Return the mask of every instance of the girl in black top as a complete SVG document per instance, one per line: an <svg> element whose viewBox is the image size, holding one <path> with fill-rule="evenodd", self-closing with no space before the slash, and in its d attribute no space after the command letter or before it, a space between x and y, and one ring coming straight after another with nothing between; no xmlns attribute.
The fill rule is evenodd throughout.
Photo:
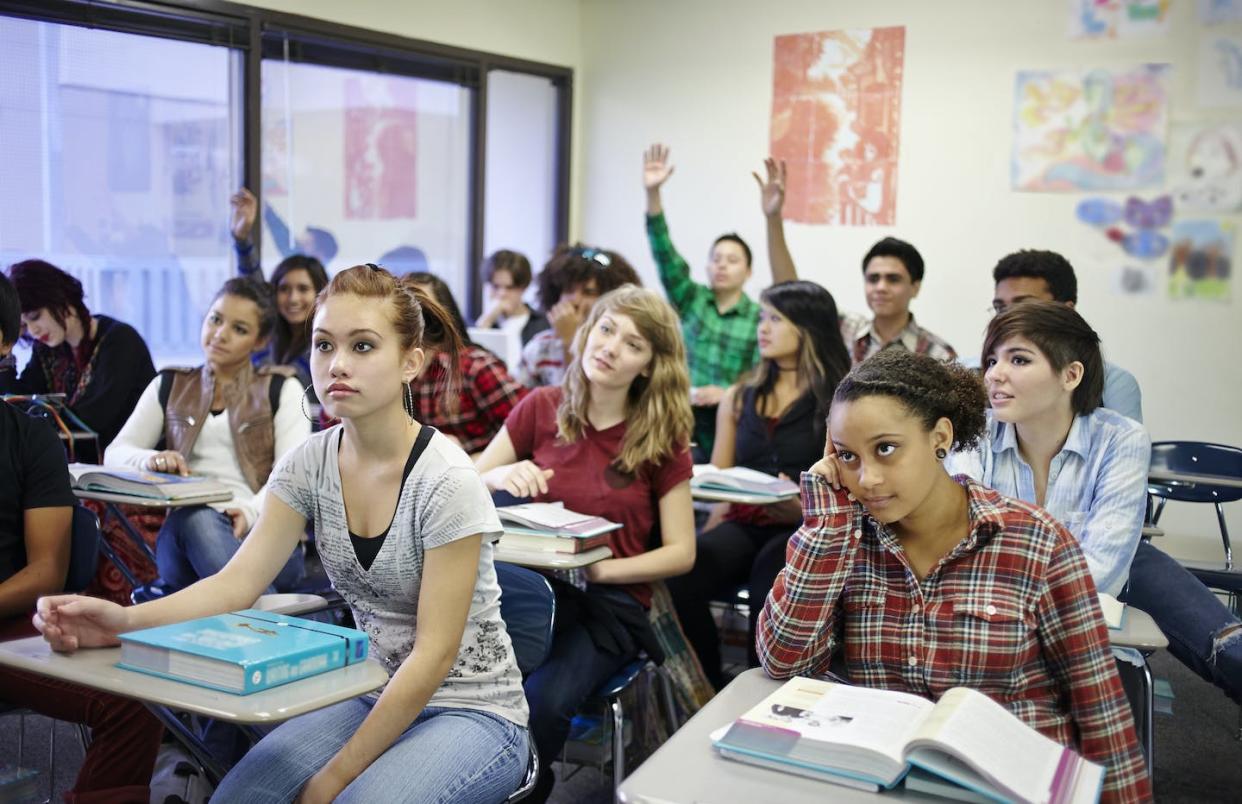
<svg viewBox="0 0 1242 804"><path fill-rule="evenodd" d="M836 385L849 369L849 357L840 335L836 305L829 291L807 280L775 284L761 294L758 339L761 361L749 379L727 390L718 409L712 464L719 468L738 466L795 480L822 455L828 409ZM689 574L667 581L680 621L707 674L718 690L724 685L717 630L708 606L710 600L729 595L741 584L749 582L751 665L758 664L753 648L755 620L763 600L784 563L786 542L801 522L801 502L797 498L767 506L727 504L716 506L698 538L695 567Z"/></svg>
<svg viewBox="0 0 1242 804"><path fill-rule="evenodd" d="M102 462L102 449L112 441L129 416L145 388L155 374L151 355L142 337L131 326L104 315L92 315L86 306L81 282L60 269L42 260L26 260L10 266L9 275L19 295L25 339L33 342L33 355L19 377L16 373L16 361L11 357L0 363L0 393L23 394L64 393L66 406L98 435L99 451L79 451L76 460Z"/></svg>

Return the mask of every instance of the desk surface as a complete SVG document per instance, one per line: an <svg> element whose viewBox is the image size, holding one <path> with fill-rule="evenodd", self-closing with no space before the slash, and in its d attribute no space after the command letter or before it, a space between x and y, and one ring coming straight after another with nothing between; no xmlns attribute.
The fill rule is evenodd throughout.
<svg viewBox="0 0 1242 804"><path fill-rule="evenodd" d="M711 746L709 735L715 730L727 725L781 686L782 682L770 679L756 667L741 674L694 716L623 782L618 791L618 800L625 803L658 804L702 802L706 804L751 804L755 802L778 801L787 804L834 802L875 802L877 794L721 758ZM898 788L883 794L884 799L933 800Z"/></svg>
<svg viewBox="0 0 1242 804"><path fill-rule="evenodd" d="M369 661L245 696L230 694L115 667L121 648L89 649L70 654L55 654L41 635L24 639L0 643L0 664L127 697L237 723L252 724L274 723L373 691L388 682L387 672L376 662Z"/></svg>
<svg viewBox="0 0 1242 804"><path fill-rule="evenodd" d="M580 568L612 557L613 553L609 547L601 546L576 554L568 554L543 551L536 551L508 548L504 546L503 539L494 547L493 560L536 569L554 569L563 570Z"/></svg>
<svg viewBox="0 0 1242 804"><path fill-rule="evenodd" d="M222 492L218 494L190 499L159 499L116 493L78 489L72 489L76 497L80 499L135 506L136 507L166 509L202 505L218 502L224 502L232 499L232 492Z"/></svg>
<svg viewBox="0 0 1242 804"><path fill-rule="evenodd" d="M1150 469L1148 477L1149 483L1157 484L1212 485L1242 489L1242 478L1203 474L1196 474L1172 471L1165 469Z"/></svg>
<svg viewBox="0 0 1242 804"><path fill-rule="evenodd" d="M1126 605L1122 629L1109 630L1110 640L1113 647L1134 648L1147 653L1167 648L1168 642L1166 638L1149 614L1132 606Z"/></svg>

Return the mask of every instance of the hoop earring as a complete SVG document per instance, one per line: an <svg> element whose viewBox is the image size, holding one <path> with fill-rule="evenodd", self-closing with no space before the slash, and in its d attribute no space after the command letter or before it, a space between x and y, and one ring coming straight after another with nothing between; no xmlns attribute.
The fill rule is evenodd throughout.
<svg viewBox="0 0 1242 804"><path fill-rule="evenodd" d="M413 424L415 420L415 413L414 398L412 388L409 382L402 383L403 393L403 406L410 423Z"/></svg>
<svg viewBox="0 0 1242 804"><path fill-rule="evenodd" d="M313 384L308 384L304 389L301 398L301 409L305 418L313 424L317 421L311 416L307 406L307 392L313 390Z"/></svg>
<svg viewBox="0 0 1242 804"><path fill-rule="evenodd" d="M943 448L937 448L935 452L937 459L944 461L947 457L947 451Z"/></svg>

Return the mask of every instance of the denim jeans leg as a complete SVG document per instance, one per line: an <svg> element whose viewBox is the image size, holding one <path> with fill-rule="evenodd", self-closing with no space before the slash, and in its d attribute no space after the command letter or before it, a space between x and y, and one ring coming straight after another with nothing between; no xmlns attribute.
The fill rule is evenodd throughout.
<svg viewBox="0 0 1242 804"><path fill-rule="evenodd" d="M294 800L308 780L331 759L356 731L371 710L373 702L366 698L356 698L286 721L257 743L233 768L215 791L212 801L284 804Z"/></svg>
<svg viewBox="0 0 1242 804"><path fill-rule="evenodd" d="M205 506L176 508L170 512L158 534L156 549L157 566L162 580L169 592L177 591L217 572L227 563L240 544L233 535L231 521L226 514Z"/></svg>
<svg viewBox="0 0 1242 804"><path fill-rule="evenodd" d="M530 708L530 731L540 757L539 781L530 801L537 802L546 800L555 783L550 764L559 758L574 715L601 684L636 656L606 653L598 648L584 626L576 625L556 634L548 659L526 679L524 687Z"/></svg>
<svg viewBox="0 0 1242 804"><path fill-rule="evenodd" d="M500 804L520 785L529 757L528 733L525 729L490 713L457 708L427 708L405 733L338 796L340 804L398 801L413 804L453 803L458 804Z"/></svg>
<svg viewBox="0 0 1242 804"><path fill-rule="evenodd" d="M1124 601L1148 613L1168 639L1170 653L1199 676L1221 688L1232 700L1242 704L1242 624L1206 586L1171 557L1145 541L1140 543L1131 567L1128 587L1120 597Z"/></svg>

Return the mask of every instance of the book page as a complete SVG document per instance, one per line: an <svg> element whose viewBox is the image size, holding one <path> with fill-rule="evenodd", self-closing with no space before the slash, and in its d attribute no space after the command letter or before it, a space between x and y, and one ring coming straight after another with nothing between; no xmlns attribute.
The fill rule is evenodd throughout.
<svg viewBox="0 0 1242 804"><path fill-rule="evenodd" d="M744 721L795 731L803 738L830 743L855 746L873 751L891 759L898 765L904 765L903 747L917 732L934 707L931 702L917 696L895 692L843 685L797 677L743 716Z"/></svg>
<svg viewBox="0 0 1242 804"><path fill-rule="evenodd" d="M1098 593L1099 604L1108 628L1114 630L1120 630L1122 626L1126 605L1112 596L1105 593Z"/></svg>
<svg viewBox="0 0 1242 804"><path fill-rule="evenodd" d="M588 520L593 517L566 509L561 502L554 503L531 503L496 508L501 519L526 523L543 528L558 529Z"/></svg>
<svg viewBox="0 0 1242 804"><path fill-rule="evenodd" d="M956 687L944 695L912 741L912 746L944 747L959 758L966 760L986 778L1005 789L1033 801L1046 801L1065 748L1023 723L1002 706L979 691Z"/></svg>

